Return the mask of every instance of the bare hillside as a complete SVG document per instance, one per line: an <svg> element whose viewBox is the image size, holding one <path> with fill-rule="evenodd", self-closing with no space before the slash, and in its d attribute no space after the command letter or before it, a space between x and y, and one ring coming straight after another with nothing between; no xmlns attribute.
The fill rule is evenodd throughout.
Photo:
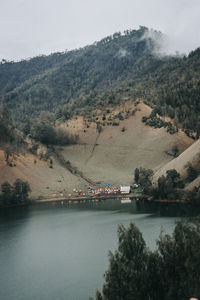
<svg viewBox="0 0 200 300"><path fill-rule="evenodd" d="M48 162L42 161L35 156L28 153L21 155L17 156L15 162L16 166L14 167L7 166L5 160L3 151L0 151L0 185L6 181L10 182L11 184L18 178L29 182L31 187L32 192L31 195L32 197L45 196L49 197L53 194L58 194L62 193L67 189L70 193L74 188L81 187L81 188L85 187L86 182L80 178L71 174L70 172L61 166L54 160L53 163L53 169L49 168ZM37 162L34 163L35 158Z"/></svg>
<svg viewBox="0 0 200 300"><path fill-rule="evenodd" d="M145 125L141 122L142 116L149 115L151 109L144 104L140 104L135 115L127 119L120 122L119 126L103 126L101 133L99 134L94 124L90 124L90 128L85 129L84 120L80 118L77 123L77 131L80 137L80 144L64 147L62 153L66 159L67 159L80 169L86 175L96 181L111 182L117 184L128 183L132 183L134 168L139 167L151 168L156 171L172 160L173 156L169 155L173 146L177 145L181 153L194 142L181 131L173 135L168 134L164 128L156 129ZM76 123L66 125L76 131Z"/></svg>
<svg viewBox="0 0 200 300"><path fill-rule="evenodd" d="M137 167L153 168L156 173L156 177L161 175L169 168L176 168L180 172L180 165L185 165L190 159L190 157L197 157L199 149L199 141L192 145L193 140L189 138L181 131L171 136L164 128L156 129L145 125L141 120L143 115L149 115L151 108L140 103L135 114L119 122L119 126L114 126L101 123L101 130L97 130L97 124L93 121L88 124L83 116L58 125L68 130L68 132L79 134L80 139L79 144L62 147L56 147L57 157L53 156L53 169L49 168L49 163L41 160L37 156L27 153L16 156L15 167L10 167L6 164L3 150L0 151L0 184L6 181L12 183L18 178L26 180L30 183L32 191L32 197L47 196L54 194L62 194L65 188L71 193L74 188L83 189L87 187L90 182L100 181L104 183L123 184L128 184L132 183L134 170ZM178 145L181 155L175 160L171 154L173 145ZM61 162L58 158L60 154L65 162L69 161L72 168L76 172L71 172L66 168L66 164ZM110 112L109 116L117 114L123 109L119 107ZM128 101L124 111L136 108L129 105L131 105ZM102 121L102 111L97 111L98 119ZM189 147L190 150L185 150Z"/></svg>

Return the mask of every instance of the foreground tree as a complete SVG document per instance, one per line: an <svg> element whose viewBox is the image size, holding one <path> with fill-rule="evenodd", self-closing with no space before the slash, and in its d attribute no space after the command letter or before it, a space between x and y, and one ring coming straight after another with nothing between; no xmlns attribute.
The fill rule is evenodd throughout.
<svg viewBox="0 0 200 300"><path fill-rule="evenodd" d="M147 251L145 243L142 237L142 235L134 224L131 224L127 231L123 226L120 226L118 230L119 244L118 251L115 252L115 254L109 253L110 261L110 266L109 270L105 274L106 283L103 288L103 293L106 299L133 299L134 296L136 300L137 299L144 299L145 295L144 290L140 288L141 283L145 281L145 271L147 260Z"/></svg>
<svg viewBox="0 0 200 300"><path fill-rule="evenodd" d="M120 225L118 232L118 249L114 254L110 253L109 256L110 263L109 268L105 274L105 283L101 292L97 291L96 295L96 299L109 300L141 300L145 299L152 300L190 299L190 297L198 297L200 293L200 220L193 224L177 222L172 236L162 233L157 243L157 250L151 251L147 248L144 240L139 230L133 223L126 229Z"/></svg>

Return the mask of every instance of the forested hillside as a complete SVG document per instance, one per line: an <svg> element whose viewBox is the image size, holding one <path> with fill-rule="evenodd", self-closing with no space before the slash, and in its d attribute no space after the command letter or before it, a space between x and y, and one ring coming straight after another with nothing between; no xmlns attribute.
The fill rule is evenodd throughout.
<svg viewBox="0 0 200 300"><path fill-rule="evenodd" d="M159 115L166 115L173 119L177 126L182 126L189 135L193 130L198 139L200 127L200 49L195 50L187 56L165 56L159 54L159 45L162 38L162 33L142 27L138 30L127 31L122 34L117 33L91 45L72 51L37 57L26 61L16 62L7 62L3 60L0 65L0 101L13 111L13 117L17 125L24 122L26 116L33 118L38 117L42 111L49 111L55 113L55 119L61 118L68 119L73 114L85 114L102 105L118 105L126 99L132 100L141 99L153 107L153 113L150 117L152 125L156 123Z"/></svg>

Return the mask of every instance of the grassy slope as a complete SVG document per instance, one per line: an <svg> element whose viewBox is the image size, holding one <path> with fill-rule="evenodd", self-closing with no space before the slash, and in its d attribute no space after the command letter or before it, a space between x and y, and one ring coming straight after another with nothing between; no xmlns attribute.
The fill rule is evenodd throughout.
<svg viewBox="0 0 200 300"><path fill-rule="evenodd" d="M143 104L139 106L142 111L138 111L135 116L120 122L120 126L105 126L102 131L97 141L97 144L94 150L94 145L98 134L95 126L90 126L87 132L83 132L84 125L80 131L80 127L81 119L78 123L78 130L80 137L80 144L64 147L62 152L66 159L68 159L83 172L89 177L96 181L112 182L116 184L131 183L133 179L133 172L136 167L140 167L151 168L157 170L173 159L173 157L165 153L165 151L171 151L173 145L178 144L181 153L194 142L184 135L181 131L177 134L171 135L166 132L164 128L160 129L156 129L144 125L141 121L142 116L150 113L150 108ZM125 132L121 131L122 126L126 128ZM74 129L74 123L72 127Z"/></svg>

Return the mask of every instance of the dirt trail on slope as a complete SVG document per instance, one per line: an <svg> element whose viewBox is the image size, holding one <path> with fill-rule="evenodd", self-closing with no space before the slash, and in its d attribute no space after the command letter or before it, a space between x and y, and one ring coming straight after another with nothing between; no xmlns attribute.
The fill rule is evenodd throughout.
<svg viewBox="0 0 200 300"><path fill-rule="evenodd" d="M91 153L86 161L86 164L93 156L94 152L97 145L98 140L100 136L100 132L98 132L97 136L94 142L93 149L92 147Z"/></svg>
<svg viewBox="0 0 200 300"><path fill-rule="evenodd" d="M54 150L54 155L57 160L60 164L62 166L65 168L74 175L79 177L81 178L88 183L92 185L95 185L95 182L94 182L89 178L85 176L84 176L83 172L82 172L76 167L72 165L70 161L66 161L64 157L61 153L56 150Z"/></svg>

